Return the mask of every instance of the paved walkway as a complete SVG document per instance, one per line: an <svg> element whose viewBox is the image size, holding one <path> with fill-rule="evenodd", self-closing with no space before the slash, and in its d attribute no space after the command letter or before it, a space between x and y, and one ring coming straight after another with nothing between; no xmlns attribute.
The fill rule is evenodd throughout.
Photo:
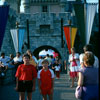
<svg viewBox="0 0 100 100"><path fill-rule="evenodd" d="M70 83L71 83L68 79L68 75L66 74L61 74L61 75L60 79L56 79L55 77L54 88L54 97L53 95L54 100L76 100L74 94L75 90L75 86L74 88L70 88ZM0 100L18 100L18 93L14 90L15 84L10 84L8 85L3 86L1 87L0 85ZM37 82L36 83L36 90L33 94L33 96L32 100L42 100L42 97L39 92ZM76 83L75 84L76 86Z"/></svg>

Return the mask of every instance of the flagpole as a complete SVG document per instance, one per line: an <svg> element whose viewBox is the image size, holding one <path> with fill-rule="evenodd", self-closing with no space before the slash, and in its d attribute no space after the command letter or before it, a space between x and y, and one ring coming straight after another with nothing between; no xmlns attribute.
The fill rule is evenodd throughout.
<svg viewBox="0 0 100 100"><path fill-rule="evenodd" d="M72 49L72 47L71 36L71 20L69 20L69 24L70 34L70 43Z"/></svg>
<svg viewBox="0 0 100 100"><path fill-rule="evenodd" d="M19 23L17 22L16 21L16 25L17 35L17 45L18 43L17 48L17 52L19 52L19 40L18 33L19 35L18 28Z"/></svg>
<svg viewBox="0 0 100 100"><path fill-rule="evenodd" d="M29 21L28 18L26 24L27 22L27 41L28 43L27 48L30 49L30 45L29 34Z"/></svg>
<svg viewBox="0 0 100 100"><path fill-rule="evenodd" d="M63 37L63 18L61 18L61 45L62 49L64 47L63 40L64 42Z"/></svg>

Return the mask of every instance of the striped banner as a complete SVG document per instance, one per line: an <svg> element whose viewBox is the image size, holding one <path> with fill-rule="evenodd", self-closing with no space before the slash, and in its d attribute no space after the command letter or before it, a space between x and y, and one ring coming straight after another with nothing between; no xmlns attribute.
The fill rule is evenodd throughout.
<svg viewBox="0 0 100 100"><path fill-rule="evenodd" d="M97 4L87 3L83 4L85 3L75 3L74 6L74 8L77 20L78 25L80 32L80 36L82 44L82 46L83 46L89 43L92 30L93 23L96 11Z"/></svg>
<svg viewBox="0 0 100 100"><path fill-rule="evenodd" d="M13 40L14 46L16 52L21 52L22 54L22 47L24 39L24 37L25 29L11 29L10 32L11 30L11 35Z"/></svg>
<svg viewBox="0 0 100 100"><path fill-rule="evenodd" d="M68 26L64 26L64 31L67 44L67 45L69 52L70 54L71 52L71 48L74 46L76 34L77 32L77 28Z"/></svg>

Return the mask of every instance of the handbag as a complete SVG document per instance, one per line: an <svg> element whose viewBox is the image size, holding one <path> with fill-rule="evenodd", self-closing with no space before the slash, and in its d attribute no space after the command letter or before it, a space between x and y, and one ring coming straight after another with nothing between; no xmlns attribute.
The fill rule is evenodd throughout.
<svg viewBox="0 0 100 100"><path fill-rule="evenodd" d="M81 99L82 97L82 86L77 86L75 92L75 96L77 99Z"/></svg>

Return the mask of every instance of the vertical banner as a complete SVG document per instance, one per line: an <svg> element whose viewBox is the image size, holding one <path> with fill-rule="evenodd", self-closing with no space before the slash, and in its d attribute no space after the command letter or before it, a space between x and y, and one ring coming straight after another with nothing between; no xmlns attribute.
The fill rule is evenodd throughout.
<svg viewBox="0 0 100 100"><path fill-rule="evenodd" d="M23 28L24 29L19 29L18 36L19 39L17 40L19 40L18 45L19 49L18 47L18 51L22 53L22 49L24 38L25 29Z"/></svg>
<svg viewBox="0 0 100 100"><path fill-rule="evenodd" d="M73 27L71 29L71 47L75 46L74 45L74 43L77 31L77 28Z"/></svg>
<svg viewBox="0 0 100 100"><path fill-rule="evenodd" d="M22 52L22 47L24 39L24 37L25 29L11 29L11 34L13 41L14 47L16 52Z"/></svg>
<svg viewBox="0 0 100 100"><path fill-rule="evenodd" d="M75 13L78 25L78 28L80 32L80 36L82 44L83 47L86 43L85 29L85 25L86 25L85 21L86 17L85 19L86 12L84 8L84 3L75 3L74 6Z"/></svg>
<svg viewBox="0 0 100 100"><path fill-rule="evenodd" d="M96 11L97 5L98 4L94 4L88 3L90 4L86 4L86 10L87 8L86 17L86 44L89 44L91 34L92 30L92 28L93 24Z"/></svg>
<svg viewBox="0 0 100 100"><path fill-rule="evenodd" d="M74 8L77 20L78 26L80 31L81 41L82 39L82 44L83 46L89 43L90 38L92 30L93 23L96 11L97 4L89 3L75 3L74 6Z"/></svg>
<svg viewBox="0 0 100 100"><path fill-rule="evenodd" d="M13 42L14 46L16 52L18 52L18 29L12 29L10 30Z"/></svg>
<svg viewBox="0 0 100 100"><path fill-rule="evenodd" d="M70 27L66 26L64 26L64 31L67 44L68 49L70 54L71 54L71 42L70 31Z"/></svg>
<svg viewBox="0 0 100 100"><path fill-rule="evenodd" d="M7 21L8 17L9 9L9 5L5 5L3 6L4 5L0 6L0 50L1 48L3 39L5 31Z"/></svg>

